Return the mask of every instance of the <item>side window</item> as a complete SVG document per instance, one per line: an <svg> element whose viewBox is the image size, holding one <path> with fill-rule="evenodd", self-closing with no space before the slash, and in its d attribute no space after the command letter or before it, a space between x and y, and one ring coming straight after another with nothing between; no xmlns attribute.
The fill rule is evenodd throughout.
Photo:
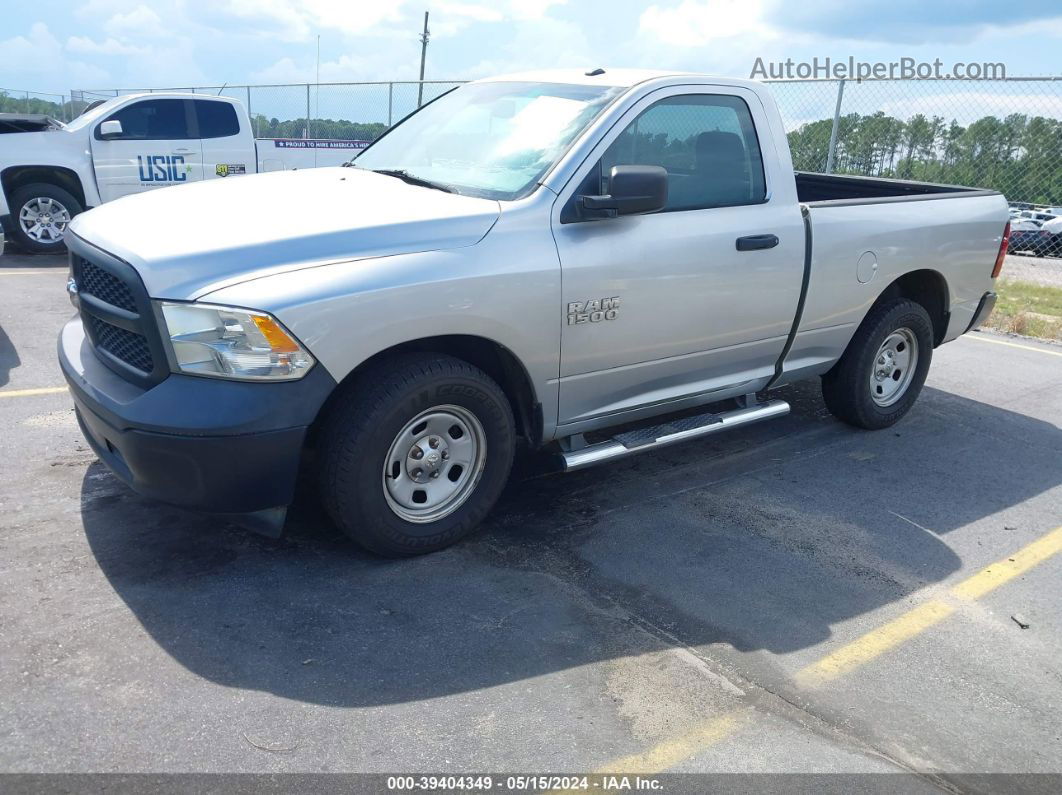
<svg viewBox="0 0 1062 795"><path fill-rule="evenodd" d="M239 123L236 111L232 105L221 101L193 100L197 118L200 138L217 138L233 136L239 133Z"/></svg>
<svg viewBox="0 0 1062 795"><path fill-rule="evenodd" d="M613 165L655 165L664 167L668 173L669 194L663 212L762 203L767 198L761 153L750 112L745 102L738 97L723 95L683 95L661 100L642 112L611 145L601 159L601 180L606 183ZM602 191L607 193L608 184L602 184Z"/></svg>
<svg viewBox="0 0 1062 795"><path fill-rule="evenodd" d="M125 107L108 116L106 120L117 120L121 122L123 131L120 139L145 140L160 140L187 139L192 137L188 118L186 101L175 99L141 100ZM95 137L99 137L98 126Z"/></svg>

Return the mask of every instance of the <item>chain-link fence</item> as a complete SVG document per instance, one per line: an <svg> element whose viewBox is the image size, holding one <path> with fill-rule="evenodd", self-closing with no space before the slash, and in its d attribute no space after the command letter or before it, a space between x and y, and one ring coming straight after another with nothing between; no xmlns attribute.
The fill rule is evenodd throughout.
<svg viewBox="0 0 1062 795"><path fill-rule="evenodd" d="M797 169L952 183L1001 190L1010 201L1045 206L1062 206L1062 78L1047 77L983 81L928 80L812 81L773 82L771 88L779 103Z"/></svg>
<svg viewBox="0 0 1062 795"><path fill-rule="evenodd" d="M0 113L43 114L64 121L68 121L75 117L80 111L80 107L76 108L72 107L66 95L12 89L0 88Z"/></svg>

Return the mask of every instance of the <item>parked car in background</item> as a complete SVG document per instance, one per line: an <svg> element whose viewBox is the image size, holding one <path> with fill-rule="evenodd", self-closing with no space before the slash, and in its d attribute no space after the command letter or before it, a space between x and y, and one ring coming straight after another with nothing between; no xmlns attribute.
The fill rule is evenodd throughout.
<svg viewBox="0 0 1062 795"><path fill-rule="evenodd" d="M84 210L121 197L164 187L262 172L341 165L367 146L367 140L255 139L247 112L240 101L228 97L162 92L119 96L91 108L68 125L43 115L4 114L0 121L0 225L22 249L38 254L62 250L65 231L72 218ZM231 207L224 212L239 214L241 208Z"/></svg>
<svg viewBox="0 0 1062 795"><path fill-rule="evenodd" d="M1058 215L1054 213L1041 210L1022 210L1018 217L1024 219L1032 220L1041 223L1055 219Z"/></svg>
<svg viewBox="0 0 1062 795"><path fill-rule="evenodd" d="M1043 223L1029 218L1019 218L1011 220L1011 232L1009 246L1009 252L1016 254L1032 254L1039 257L1047 255L1051 249L1052 239L1051 233L1043 228Z"/></svg>
<svg viewBox="0 0 1062 795"><path fill-rule="evenodd" d="M1048 236L1046 253L1051 256L1062 256L1062 216L1044 222L1041 229Z"/></svg>

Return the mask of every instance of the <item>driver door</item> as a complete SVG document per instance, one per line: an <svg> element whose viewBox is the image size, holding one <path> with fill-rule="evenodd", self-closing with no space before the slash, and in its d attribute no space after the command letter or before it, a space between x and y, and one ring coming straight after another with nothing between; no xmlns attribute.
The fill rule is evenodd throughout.
<svg viewBox="0 0 1062 795"><path fill-rule="evenodd" d="M790 331L801 288L804 246L803 222L796 201L773 199L756 129L768 129L764 110L753 92L733 87L690 85L654 91L630 109L592 153L557 201L553 226L563 274L563 307L559 410L560 425L605 426L645 413L659 413L660 405L710 402L712 394L739 386L750 391L767 383ZM580 220L570 211L579 194L607 194L610 167L623 164L662 166L668 173L668 203L661 212L600 220Z"/></svg>
<svg viewBox="0 0 1062 795"><path fill-rule="evenodd" d="M157 188L199 180L203 177L201 141L197 137L191 100L168 98L143 98L117 110L96 124L91 139L94 166L101 198L105 202L124 196ZM106 137L101 131L101 123L113 120L121 123L122 133Z"/></svg>

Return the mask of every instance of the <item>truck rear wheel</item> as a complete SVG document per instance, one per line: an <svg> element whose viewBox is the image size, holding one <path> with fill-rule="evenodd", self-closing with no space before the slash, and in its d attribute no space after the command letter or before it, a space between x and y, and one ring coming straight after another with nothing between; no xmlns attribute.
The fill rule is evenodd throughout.
<svg viewBox="0 0 1062 795"><path fill-rule="evenodd" d="M893 425L908 412L920 393L931 363L934 337L932 323L924 307L909 299L893 299L874 308L860 326L841 359L822 379L822 392L827 407L835 416L852 425L867 429L881 429Z"/></svg>
<svg viewBox="0 0 1062 795"><path fill-rule="evenodd" d="M33 253L54 253L64 250L63 239L67 226L74 216L80 213L83 209L77 199L64 189L50 183L33 183L16 189L12 192L10 205L12 213L12 237L23 250Z"/></svg>
<svg viewBox="0 0 1062 795"><path fill-rule="evenodd" d="M514 420L509 402L500 387L481 370L456 358L438 354L405 354L387 361L363 377L348 397L334 406L321 429L321 495L327 511L340 529L371 552L394 557L422 554L444 548L471 532L483 519L499 497L511 469L515 440Z"/></svg>

